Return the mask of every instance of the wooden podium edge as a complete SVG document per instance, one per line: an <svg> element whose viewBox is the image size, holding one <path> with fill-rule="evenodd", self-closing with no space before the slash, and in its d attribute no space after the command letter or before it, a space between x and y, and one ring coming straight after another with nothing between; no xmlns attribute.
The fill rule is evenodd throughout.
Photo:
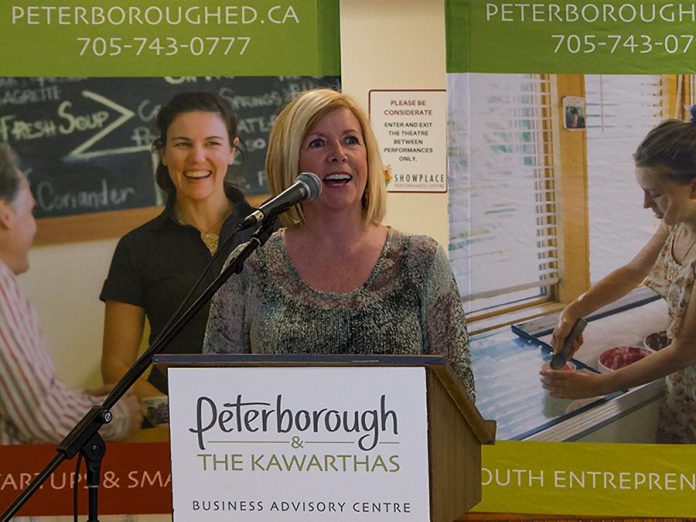
<svg viewBox="0 0 696 522"><path fill-rule="evenodd" d="M483 418L471 399L460 380L449 365L440 366L428 365L427 370L433 373L438 379L440 383L447 391L451 400L454 402L462 416L464 417L473 433L475 433L480 444L494 444L496 433L496 422L493 420L487 420Z"/></svg>
<svg viewBox="0 0 696 522"><path fill-rule="evenodd" d="M481 480L481 444L493 444L495 437L495 422L484 420L469 397L464 387L452 369L447 366L426 366L428 417L428 437L430 473L431 522L451 522L464 514L481 500L482 491Z"/></svg>

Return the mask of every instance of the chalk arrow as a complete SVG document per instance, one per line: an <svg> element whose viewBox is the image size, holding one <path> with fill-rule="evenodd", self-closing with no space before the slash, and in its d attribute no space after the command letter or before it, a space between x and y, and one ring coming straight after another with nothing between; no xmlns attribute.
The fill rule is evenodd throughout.
<svg viewBox="0 0 696 522"><path fill-rule="evenodd" d="M81 94L86 98L91 99L108 107L121 115L110 124L105 127L96 134L69 153L67 157L70 159L85 159L103 156L119 154L124 154L150 150L149 145L141 145L103 150L87 150L93 145L113 131L135 116L134 112L97 93L85 90Z"/></svg>

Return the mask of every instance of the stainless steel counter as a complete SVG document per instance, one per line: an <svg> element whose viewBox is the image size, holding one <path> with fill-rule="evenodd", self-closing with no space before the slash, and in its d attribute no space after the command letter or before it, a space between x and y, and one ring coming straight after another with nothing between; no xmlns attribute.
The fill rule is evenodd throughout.
<svg viewBox="0 0 696 522"><path fill-rule="evenodd" d="M477 390L477 406L485 418L497 420L498 439L562 441L654 442L658 407L663 385L660 381L608 396L576 401L552 398L540 383L538 372L544 362L550 360L550 353L534 341L521 338L507 328L472 337L472 359ZM582 371L598 371L597 357L604 349L619 345L641 346L644 336L664 328L667 320L666 307L662 299L592 320L584 333L585 342L574 361ZM550 336L541 336L541 340L548 342Z"/></svg>

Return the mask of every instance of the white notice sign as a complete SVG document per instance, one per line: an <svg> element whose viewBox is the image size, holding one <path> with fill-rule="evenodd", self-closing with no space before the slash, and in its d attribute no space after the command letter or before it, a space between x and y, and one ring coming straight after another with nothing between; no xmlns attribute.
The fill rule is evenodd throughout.
<svg viewBox="0 0 696 522"><path fill-rule="evenodd" d="M297 367L289 368L169 368L170 414L174 522L214 521L277 522L284 521L429 521L429 489L425 369L412 367L394 368Z"/></svg>
<svg viewBox="0 0 696 522"><path fill-rule="evenodd" d="M446 140L447 106L446 90L391 91L373 90L370 94L370 118L379 144L382 157L386 169L387 187L390 192L447 192L447 144Z"/></svg>

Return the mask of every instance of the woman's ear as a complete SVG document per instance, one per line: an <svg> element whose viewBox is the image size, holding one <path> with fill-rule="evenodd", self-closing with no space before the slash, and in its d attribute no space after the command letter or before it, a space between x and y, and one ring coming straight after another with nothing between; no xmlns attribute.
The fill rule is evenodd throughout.
<svg viewBox="0 0 696 522"><path fill-rule="evenodd" d="M166 167L167 166L166 157L165 152L164 154L164 149L160 149L158 152L160 165L161 164Z"/></svg>
<svg viewBox="0 0 696 522"><path fill-rule="evenodd" d="M232 165L234 162L240 144L240 140L239 137L236 137L233 142L230 149L230 155L228 159L228 165Z"/></svg>

